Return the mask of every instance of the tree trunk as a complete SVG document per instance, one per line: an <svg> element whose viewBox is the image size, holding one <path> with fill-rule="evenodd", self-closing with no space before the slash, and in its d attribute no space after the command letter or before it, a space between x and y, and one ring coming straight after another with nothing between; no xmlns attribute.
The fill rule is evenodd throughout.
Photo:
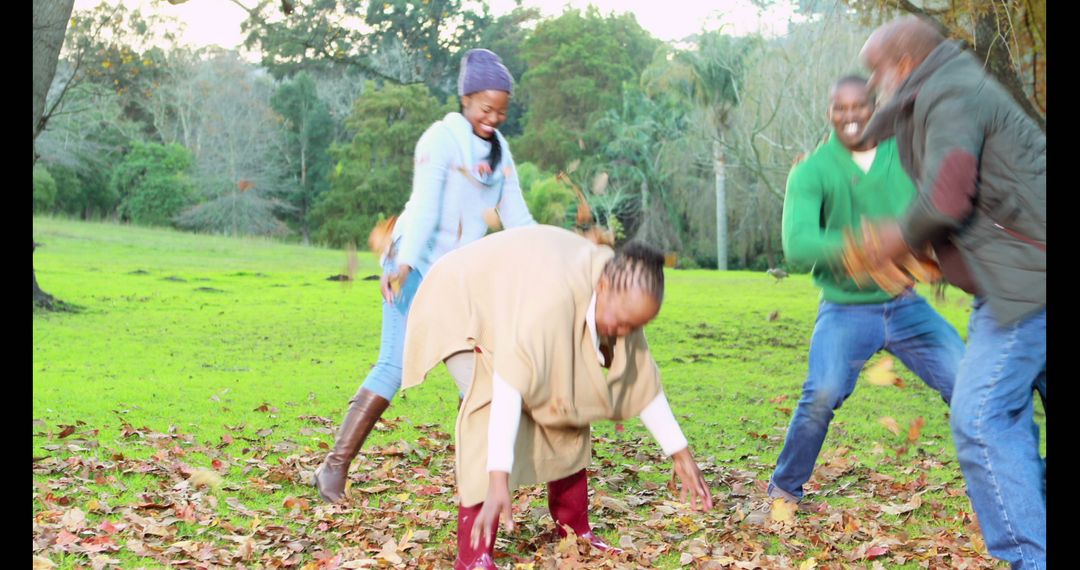
<svg viewBox="0 0 1080 570"><path fill-rule="evenodd" d="M728 240L727 229L725 177L725 167L723 150L720 142L717 140L713 142L716 195L717 245L717 269L723 271L728 270L727 257L727 244Z"/></svg>
<svg viewBox="0 0 1080 570"><path fill-rule="evenodd" d="M301 155L300 159L301 173L301 183L302 201L303 207L300 216L301 220L301 231L303 238L303 245L310 246L309 231L307 217L307 195L308 197L307 179L306 140L301 145Z"/></svg>
<svg viewBox="0 0 1080 570"><path fill-rule="evenodd" d="M33 13L33 141L32 145L33 157L32 167L37 163L36 138L44 128L48 118L43 116L48 92L54 78L60 52L72 10L74 0L34 0L32 9ZM52 309L53 298L41 290L36 279L36 272L32 269L34 280L34 305Z"/></svg>
<svg viewBox="0 0 1080 570"><path fill-rule="evenodd" d="M60 51L72 9L74 0L34 0L33 5L33 124L34 141L44 127L48 117L43 117L48 92L53 81ZM34 165L37 158L35 150Z"/></svg>
<svg viewBox="0 0 1080 570"><path fill-rule="evenodd" d="M36 273L35 271L33 276L34 298L34 305L46 309L52 309L54 300L52 296L40 289L40 288L36 279ZM33 247L35 251L38 243L34 242Z"/></svg>
<svg viewBox="0 0 1080 570"><path fill-rule="evenodd" d="M1018 72L1009 53L1008 38L1001 30L1009 30L1011 26L1005 8L995 3L976 15L973 50L979 59L984 62L985 69L1012 95L1014 100L1036 123L1045 132L1046 120L1025 92ZM944 36L948 37L952 36L949 29L938 19L909 0L899 0L898 5L905 12L925 18L933 22Z"/></svg>
<svg viewBox="0 0 1080 570"><path fill-rule="evenodd" d="M764 225L764 238L765 254L769 268L776 268L776 261L771 238L771 229L768 223L768 218L766 215Z"/></svg>
<svg viewBox="0 0 1080 570"><path fill-rule="evenodd" d="M975 42L974 51L984 63L986 70L1000 82L1020 106L1036 123L1045 132L1046 126L1045 119L1026 94L1017 70L1010 56L1006 38L1002 38L1001 29L1009 29L1008 17L996 6L979 14L975 26Z"/></svg>

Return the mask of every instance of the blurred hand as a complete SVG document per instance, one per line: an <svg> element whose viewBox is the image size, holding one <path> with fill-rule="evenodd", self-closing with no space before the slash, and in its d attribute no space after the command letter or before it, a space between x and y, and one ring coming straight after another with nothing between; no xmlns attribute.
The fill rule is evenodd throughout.
<svg viewBox="0 0 1080 570"><path fill-rule="evenodd" d="M904 240L898 223L892 219L872 224L864 221L861 227L861 240L857 241L850 231L844 230L844 244L841 256L845 271L860 287L867 286L871 280L881 289L892 296L898 295L915 284L916 278L932 277L930 268L916 261L912 252Z"/></svg>
<svg viewBox="0 0 1080 570"><path fill-rule="evenodd" d="M473 549L480 549L481 543L485 547L493 542L495 538L492 532L492 528L501 515L503 519L505 530L511 533L514 529L511 506L511 499L508 487L508 472L492 471L489 475L488 492L479 515L472 528L470 543Z"/></svg>
<svg viewBox="0 0 1080 570"><path fill-rule="evenodd" d="M383 298L388 304L393 304L399 295L402 287L408 278L412 268L406 264L400 264L395 272L391 273L384 272L380 279L380 287Z"/></svg>
<svg viewBox="0 0 1080 570"><path fill-rule="evenodd" d="M692 509L703 511L710 510L713 506L711 495L705 479L687 447L672 455L675 475L679 478L681 485L679 496L680 501L688 502Z"/></svg>
<svg viewBox="0 0 1080 570"><path fill-rule="evenodd" d="M894 220L885 220L872 224L864 222L862 226L863 239L862 243L869 265L875 269L879 269L887 264L898 260L910 252L910 248L904 240L899 224Z"/></svg>

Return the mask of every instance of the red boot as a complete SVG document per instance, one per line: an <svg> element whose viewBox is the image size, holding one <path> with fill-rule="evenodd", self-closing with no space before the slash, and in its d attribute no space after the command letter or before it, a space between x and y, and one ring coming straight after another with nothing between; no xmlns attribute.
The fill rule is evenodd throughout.
<svg viewBox="0 0 1080 570"><path fill-rule="evenodd" d="M470 507L458 507L458 555L454 564L454 570L466 570L487 569L498 570L493 558L494 552L494 538L498 529L498 517L493 523L491 535L492 539L491 543L475 549L470 544L472 531L474 524L479 515L484 503L479 503Z"/></svg>
<svg viewBox="0 0 1080 570"><path fill-rule="evenodd" d="M566 532L562 525L569 525L577 535L588 540L593 547L601 551L619 554L624 551L609 545L600 538L592 533L587 514L588 504L588 494L586 469L582 470L566 478L548 483L548 496L549 510L556 524L557 531L560 537L566 537Z"/></svg>

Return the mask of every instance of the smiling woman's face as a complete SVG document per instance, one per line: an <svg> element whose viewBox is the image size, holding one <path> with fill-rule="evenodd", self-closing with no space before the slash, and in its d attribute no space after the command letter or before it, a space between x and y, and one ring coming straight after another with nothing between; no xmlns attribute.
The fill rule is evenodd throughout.
<svg viewBox="0 0 1080 570"><path fill-rule="evenodd" d="M510 98L510 94L504 91L496 90L486 90L473 93L462 97L461 101L463 109L462 113L471 125L474 133L482 138L487 139L493 136L495 131L506 119Z"/></svg>

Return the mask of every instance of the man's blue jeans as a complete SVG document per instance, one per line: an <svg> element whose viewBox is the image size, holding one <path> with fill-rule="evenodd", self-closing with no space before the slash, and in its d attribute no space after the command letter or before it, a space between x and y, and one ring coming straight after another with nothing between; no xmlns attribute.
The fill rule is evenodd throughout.
<svg viewBox="0 0 1080 570"><path fill-rule="evenodd" d="M882 348L893 354L949 403L959 364L964 354L964 344L957 331L936 312L922 297L909 290L886 303L854 305L821 302L809 352L809 373L769 485L769 495L799 501L803 496L803 485L809 480L835 411L855 389L857 378L866 361Z"/></svg>
<svg viewBox="0 0 1080 570"><path fill-rule="evenodd" d="M422 279L420 272L414 269L410 273L393 305L383 301L382 318L382 331L379 356L375 365L369 372L361 387L374 392L388 401L392 399L400 388L402 381L403 351L405 331L409 308ZM390 261L383 272L392 270Z"/></svg>
<svg viewBox="0 0 1080 570"><path fill-rule="evenodd" d="M969 323L967 352L960 366L951 407L951 425L960 465L967 484L967 492L979 521L987 548L993 556L1008 561L1017 569L1044 569L1046 565L1046 507L1045 466L1039 452L1039 428L1034 422L1033 387L1045 395L1046 361L1046 309L1009 326L1001 326L994 319L984 299L976 298Z"/></svg>

